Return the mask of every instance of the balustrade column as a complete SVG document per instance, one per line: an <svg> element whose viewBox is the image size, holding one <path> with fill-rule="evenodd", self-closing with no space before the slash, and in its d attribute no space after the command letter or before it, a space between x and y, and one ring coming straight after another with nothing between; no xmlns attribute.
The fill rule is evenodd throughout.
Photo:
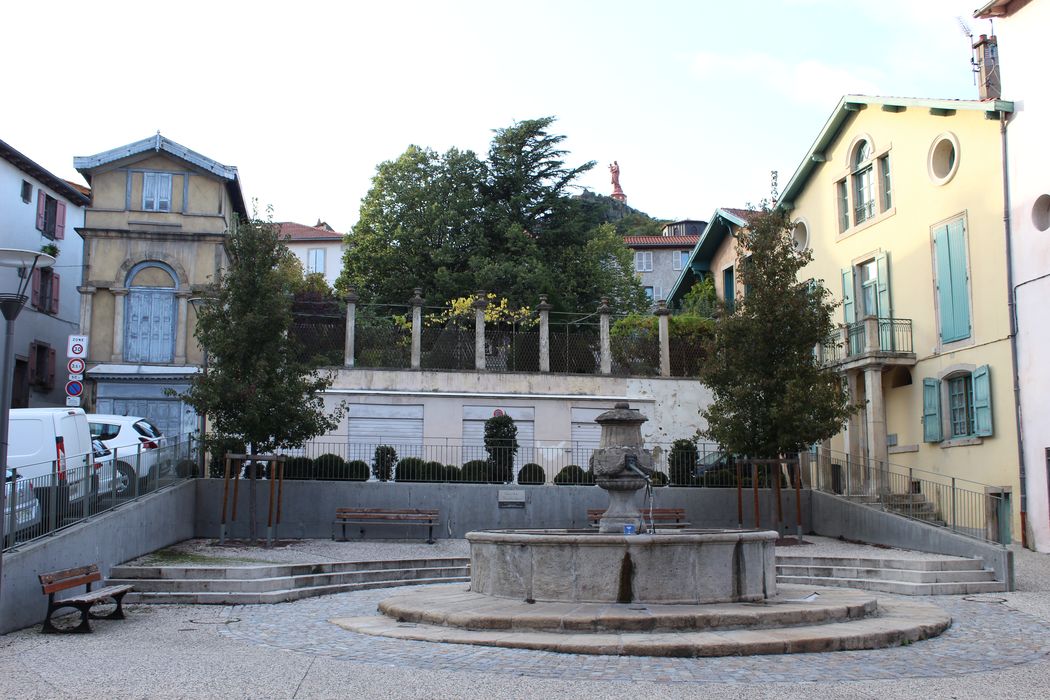
<svg viewBox="0 0 1050 700"><path fill-rule="evenodd" d="M81 299L79 329L79 333L83 335L87 335L91 326L93 307L93 297L97 290L94 286L81 286L76 289L81 295Z"/></svg>
<svg viewBox="0 0 1050 700"><path fill-rule="evenodd" d="M660 359L660 376L667 377L671 376L669 332L669 319L671 312L667 307L666 299L657 301L657 307L655 314L658 319L658 328Z"/></svg>
<svg viewBox="0 0 1050 700"><path fill-rule="evenodd" d="M598 310L600 322L600 373L606 375L611 374L611 352L610 329L610 318L612 310L610 306L608 297L602 297Z"/></svg>
<svg viewBox="0 0 1050 700"><path fill-rule="evenodd" d="M879 326L877 317L873 316L866 316L863 321L865 337L864 344L864 352L876 352L880 350Z"/></svg>
<svg viewBox="0 0 1050 700"><path fill-rule="evenodd" d="M410 301L412 308L412 325L411 348L411 369L420 369L421 365L421 330L422 326L421 311L424 301L421 295L421 288L414 288L414 295Z"/></svg>
<svg viewBox="0 0 1050 700"><path fill-rule="evenodd" d="M355 343L356 307L359 298L354 289L350 288L345 298L346 306L346 323L344 347L344 366L348 368L354 368Z"/></svg>
<svg viewBox="0 0 1050 700"><path fill-rule="evenodd" d="M111 361L116 362L123 362L125 315L125 298L130 291L126 288L111 288L110 291L114 298L113 329L113 336L111 357Z"/></svg>
<svg viewBox="0 0 1050 700"><path fill-rule="evenodd" d="M486 295L483 290L478 290L473 306L475 309L475 369L482 372L486 369L485 346L485 310L487 306Z"/></svg>
<svg viewBox="0 0 1050 700"><path fill-rule="evenodd" d="M884 398L882 388L882 367L877 366L864 369L865 395L867 404L866 419L866 430L868 438L868 449L869 465L873 470L877 470L873 475L874 485L878 493L883 493L888 487L881 473L886 467L888 456L887 433Z"/></svg>
<svg viewBox="0 0 1050 700"><path fill-rule="evenodd" d="M550 372L550 355L549 314L552 307L548 302L548 295L540 295L540 302L537 307L540 316L539 339L539 368L540 372Z"/></svg>

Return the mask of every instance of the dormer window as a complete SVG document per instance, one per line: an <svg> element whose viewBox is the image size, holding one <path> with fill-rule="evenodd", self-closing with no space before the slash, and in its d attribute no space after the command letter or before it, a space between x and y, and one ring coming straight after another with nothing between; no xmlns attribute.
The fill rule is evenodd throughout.
<svg viewBox="0 0 1050 700"><path fill-rule="evenodd" d="M142 209L148 211L161 211L166 212L171 210L172 176L168 173L162 173L148 172L143 174L143 200Z"/></svg>

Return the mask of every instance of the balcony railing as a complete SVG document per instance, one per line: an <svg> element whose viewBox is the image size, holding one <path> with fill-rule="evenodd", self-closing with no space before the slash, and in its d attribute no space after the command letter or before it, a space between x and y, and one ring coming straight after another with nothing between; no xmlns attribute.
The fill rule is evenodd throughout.
<svg viewBox="0 0 1050 700"><path fill-rule="evenodd" d="M859 321L841 326L839 332L818 348L818 355L823 365L836 365L871 354L906 356L913 354L912 323L911 319L867 317Z"/></svg>

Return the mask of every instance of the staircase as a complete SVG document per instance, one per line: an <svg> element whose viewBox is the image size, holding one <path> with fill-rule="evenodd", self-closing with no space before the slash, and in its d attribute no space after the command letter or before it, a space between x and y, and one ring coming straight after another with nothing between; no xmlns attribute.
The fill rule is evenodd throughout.
<svg viewBox="0 0 1050 700"><path fill-rule="evenodd" d="M427 559L231 567L182 567L118 566L111 569L106 585L131 584L134 588L123 601L140 603L241 605L274 603L349 591L422 584L469 582L469 558L437 558Z"/></svg>
<svg viewBox="0 0 1050 700"><path fill-rule="evenodd" d="M856 588L907 595L950 595L1001 592L1006 590L1006 584L995 579L993 570L985 568L982 559L953 558L949 559L894 559L789 556L776 556L777 583Z"/></svg>

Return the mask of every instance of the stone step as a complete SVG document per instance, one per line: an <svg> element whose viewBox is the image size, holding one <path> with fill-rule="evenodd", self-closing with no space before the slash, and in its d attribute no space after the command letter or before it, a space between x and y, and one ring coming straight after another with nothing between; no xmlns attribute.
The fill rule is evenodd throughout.
<svg viewBox="0 0 1050 700"><path fill-rule="evenodd" d="M786 575L777 577L778 584L810 585L820 586L847 587L913 596L938 595L960 595L999 592L1006 591L1004 582L994 581L941 583L919 583L857 578L832 578L809 576L794 576Z"/></svg>
<svg viewBox="0 0 1050 700"><path fill-rule="evenodd" d="M883 502L889 505L925 504L929 502L923 493L906 493L904 494L894 493L892 494L885 494L880 497Z"/></svg>
<svg viewBox="0 0 1050 700"><path fill-rule="evenodd" d="M342 584L376 582L395 580L430 579L469 577L469 569L465 566L397 568L359 571L349 571L291 576L277 576L266 578L189 579L185 578L146 578L107 579L107 585L133 585L138 592L167 593L222 592L257 593L290 589L315 588Z"/></svg>
<svg viewBox="0 0 1050 700"><path fill-rule="evenodd" d="M225 579L229 578L244 579L260 579L287 576L315 575L334 573L393 569L457 567L469 565L469 558L463 557L317 563L316 564L254 565L219 567L179 566L115 566L110 571L110 576L115 579Z"/></svg>
<svg viewBox="0 0 1050 700"><path fill-rule="evenodd" d="M802 566L777 564L777 577L799 576L813 578L846 579L871 579L915 583L950 583L994 581L994 571L988 570L932 571L882 568L862 568L839 566Z"/></svg>
<svg viewBox="0 0 1050 700"><path fill-rule="evenodd" d="M831 557L783 555L777 554L776 559L777 565L811 566L835 566L861 568L896 569L920 571L947 571L984 570L983 561L979 558L965 558L961 557L947 558L913 559L879 558Z"/></svg>
<svg viewBox="0 0 1050 700"><path fill-rule="evenodd" d="M364 582L257 592L216 591L176 592L147 592L131 591L125 597L123 602L132 603L206 605L243 605L270 604L351 591L415 585L450 583L469 583L469 576L458 577L422 578Z"/></svg>

